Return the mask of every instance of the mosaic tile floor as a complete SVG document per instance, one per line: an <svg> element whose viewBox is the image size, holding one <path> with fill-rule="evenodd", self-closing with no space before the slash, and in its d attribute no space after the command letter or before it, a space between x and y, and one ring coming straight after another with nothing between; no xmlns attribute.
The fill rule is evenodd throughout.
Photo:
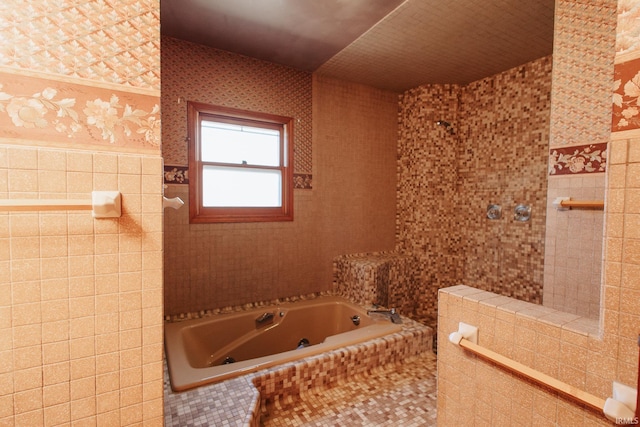
<svg viewBox="0 0 640 427"><path fill-rule="evenodd" d="M356 377L330 388L312 389L293 400L269 402L262 407L261 423L266 427L293 426L395 426L411 427L416 426L436 426L436 356L430 352L424 354L398 365L387 365L368 374Z"/></svg>
<svg viewBox="0 0 640 427"><path fill-rule="evenodd" d="M396 426L409 427L436 426L436 356L429 352L406 360L400 365L388 365L376 369L365 375L355 376L330 388L316 388L301 394L299 398L263 403L261 409L261 425L266 427L289 426ZM238 408L251 408L259 397L257 391L250 383L249 376L242 377L180 393L171 392L165 363L165 425L177 427L200 426L245 426L251 424L251 414L241 410L233 414Z"/></svg>

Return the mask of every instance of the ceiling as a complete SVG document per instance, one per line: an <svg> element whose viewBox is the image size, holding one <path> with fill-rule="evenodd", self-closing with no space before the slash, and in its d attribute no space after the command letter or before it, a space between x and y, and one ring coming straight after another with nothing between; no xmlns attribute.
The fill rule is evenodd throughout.
<svg viewBox="0 0 640 427"><path fill-rule="evenodd" d="M161 0L161 33L165 35L272 62L341 79L399 92L425 84L448 83L466 84L487 77L552 53L554 0L282 0Z"/></svg>

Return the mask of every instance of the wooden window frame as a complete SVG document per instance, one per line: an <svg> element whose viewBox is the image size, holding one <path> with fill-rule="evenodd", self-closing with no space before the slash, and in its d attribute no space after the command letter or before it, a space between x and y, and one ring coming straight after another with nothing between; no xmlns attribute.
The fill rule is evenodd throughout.
<svg viewBox="0 0 640 427"><path fill-rule="evenodd" d="M188 101L187 107L189 166L189 211L190 223L229 223L293 221L293 118L265 113L255 112ZM282 175L282 206L276 207L208 207L202 205L202 196L203 192L202 173L204 164L201 160L200 151L201 144L200 131L203 118L207 118L273 129L275 125L282 129L280 144L280 165L276 167L267 167L247 165L229 165L235 167L257 168L261 169L280 170Z"/></svg>

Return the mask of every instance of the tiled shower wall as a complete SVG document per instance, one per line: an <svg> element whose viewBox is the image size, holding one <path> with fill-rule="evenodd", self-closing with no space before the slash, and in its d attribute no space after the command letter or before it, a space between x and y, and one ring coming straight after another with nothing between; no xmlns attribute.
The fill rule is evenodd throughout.
<svg viewBox="0 0 640 427"><path fill-rule="evenodd" d="M162 335L162 160L160 156L159 67L159 3L153 0L89 1L5 1L0 5L0 198L91 200L92 190L119 190L122 195L122 218L94 219L89 211L0 212L0 426L102 425L119 426L131 425L162 426L163 416Z"/></svg>
<svg viewBox="0 0 640 427"><path fill-rule="evenodd" d="M295 172L313 178L312 185L298 186L294 193L294 221L278 223L210 224L188 224L188 205L177 211L167 210L165 214L165 313L171 315L330 290L332 282L332 261L335 256L350 253L392 250L394 243L397 94L360 85L323 78L313 78L309 73L165 37L162 48L163 154L166 164L173 165L165 175L168 185L166 197L180 196L188 204L188 188L184 184L187 153L186 137L186 101L191 100L273 113L294 117Z"/></svg>
<svg viewBox="0 0 640 427"><path fill-rule="evenodd" d="M437 289L462 282L532 302L540 302L542 290L548 133L551 81L551 58L547 57L465 86L445 85L422 86L404 93L401 98L398 173L397 245L399 251L416 255L420 260L421 289L419 295L409 297L421 299L415 316L431 325L435 324L437 313ZM532 206L532 220L525 223L513 221L513 209L520 203ZM485 218L488 204L499 204L502 208L502 219L492 221ZM440 119L452 124L448 128L435 124Z"/></svg>

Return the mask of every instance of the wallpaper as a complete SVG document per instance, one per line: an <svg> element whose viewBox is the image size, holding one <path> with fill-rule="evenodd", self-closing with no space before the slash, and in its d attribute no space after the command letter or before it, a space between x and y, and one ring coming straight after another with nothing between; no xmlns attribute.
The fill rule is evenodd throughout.
<svg viewBox="0 0 640 427"><path fill-rule="evenodd" d="M157 59L159 55L159 1L152 0L84 1L80 0L55 2L34 0L18 1L3 1L0 5L0 28L3 38L0 48L0 66L43 72L80 79L119 84L139 88L160 89L160 72Z"/></svg>
<svg viewBox="0 0 640 427"><path fill-rule="evenodd" d="M551 116L551 147L575 145L607 142L610 131L611 87L613 83L612 67L614 59L616 2L609 0L597 0L586 2L570 0L557 0L556 5L555 25L563 30L554 34L553 101ZM602 75L611 75L610 79L601 79ZM559 56L564 60L558 61Z"/></svg>
<svg viewBox="0 0 640 427"><path fill-rule="evenodd" d="M175 167L179 170L188 164L188 152L186 138L186 101L194 101L235 108L280 115L294 118L294 171L296 175L296 189L308 179L309 187L312 170L312 133L311 77L310 73L255 59L168 37L162 37L162 67L169 72L163 72L162 91L163 113L163 155L166 165L170 165L169 172Z"/></svg>

